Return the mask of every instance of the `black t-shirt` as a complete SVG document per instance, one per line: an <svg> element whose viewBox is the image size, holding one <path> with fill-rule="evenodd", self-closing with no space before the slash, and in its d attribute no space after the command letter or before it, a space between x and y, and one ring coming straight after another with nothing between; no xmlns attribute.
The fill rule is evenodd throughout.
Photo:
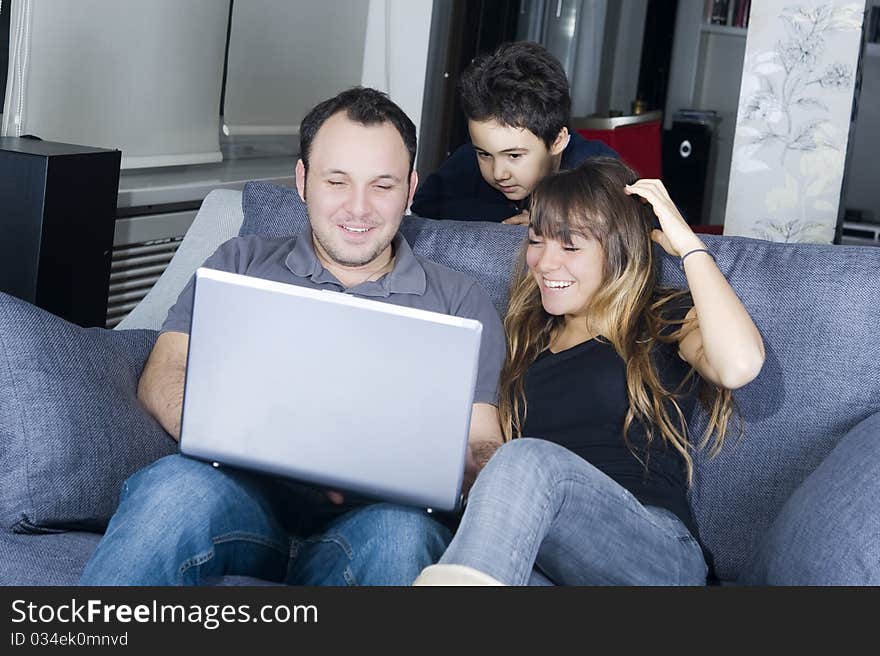
<svg viewBox="0 0 880 656"><path fill-rule="evenodd" d="M525 374L524 387L527 409L522 435L551 441L567 448L586 460L632 493L641 503L669 509L681 519L694 536L698 537L694 521L686 498L687 482L683 460L677 451L666 444L657 428L648 448L645 428L637 419L631 423L626 444L623 435L623 425L629 405L624 362L609 342L597 338L555 354L548 350L541 353ZM690 365L679 357L677 345L657 342L651 354L666 390L677 391L690 370ZM689 416L696 400L695 375L682 389L677 401L685 417ZM670 302L665 316L682 319L693 302L687 296ZM671 408L670 417L677 426L677 415ZM674 324L667 329L672 332L678 326Z"/></svg>

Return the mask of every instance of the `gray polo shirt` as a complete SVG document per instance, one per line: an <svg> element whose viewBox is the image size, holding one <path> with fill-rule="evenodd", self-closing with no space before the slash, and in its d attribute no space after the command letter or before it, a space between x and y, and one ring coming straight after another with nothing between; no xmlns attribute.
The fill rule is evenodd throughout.
<svg viewBox="0 0 880 656"><path fill-rule="evenodd" d="M376 281L370 281L345 289L335 276L323 267L314 252L311 231L307 228L293 239L271 240L255 236L236 237L226 242L203 263L205 267L316 289L329 289L393 304L480 320L483 326L474 402L497 404L498 380L505 353L505 340L502 324L487 293L475 280L464 274L415 255L406 241L399 233L394 240L395 261L393 270ZM189 333L192 308L194 277L187 284L170 310L160 331ZM438 345L424 345L435 349Z"/></svg>

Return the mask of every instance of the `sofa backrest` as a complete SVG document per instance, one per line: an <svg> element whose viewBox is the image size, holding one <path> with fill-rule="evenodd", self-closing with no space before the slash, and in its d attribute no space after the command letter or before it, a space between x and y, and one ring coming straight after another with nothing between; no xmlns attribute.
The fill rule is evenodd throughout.
<svg viewBox="0 0 880 656"><path fill-rule="evenodd" d="M698 456L691 499L701 537L714 553L719 577L734 581L753 553L760 538L795 489L854 425L880 409L880 340L876 338L880 324L880 248L805 244L785 244L735 237L704 238L722 270L757 324L765 342L766 360L760 376L733 394L745 426L742 438L732 437L716 459ZM661 280L675 287L685 286L685 279L674 258L663 258ZM701 430L706 417L701 412L692 421L692 429Z"/></svg>
<svg viewBox="0 0 880 656"><path fill-rule="evenodd" d="M880 248L774 243L744 238L704 236L721 269L753 317L764 338L768 357L759 378L734 394L744 425L743 437L732 436L716 459L697 455L691 502L702 539L714 554L717 573L722 580L736 580L760 538L794 490L851 427L880 408L880 340L875 339L880 320ZM417 254L470 274L486 287L500 313L506 306L509 280L515 255L526 233L523 227L477 222L439 221L408 216L401 229ZM242 194L244 217L241 233L277 238L297 233L307 222L306 210L295 191L263 183L249 183ZM662 283L679 288L687 285L677 260L658 250ZM700 435L706 418L700 409L690 420L692 434Z"/></svg>
<svg viewBox="0 0 880 656"><path fill-rule="evenodd" d="M169 264L147 294L138 304L115 328L119 330L142 329L158 330L164 321L168 311L196 269L224 242L238 234L243 219L241 203L242 192L226 189L215 189L208 194Z"/></svg>

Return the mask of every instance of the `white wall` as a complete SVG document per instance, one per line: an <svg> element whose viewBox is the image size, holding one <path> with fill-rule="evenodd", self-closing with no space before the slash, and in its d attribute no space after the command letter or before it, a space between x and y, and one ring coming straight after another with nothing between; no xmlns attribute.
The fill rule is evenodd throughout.
<svg viewBox="0 0 880 656"><path fill-rule="evenodd" d="M609 105L611 109L617 109L629 114L638 89L638 83L647 9L647 0L625 0L622 4L620 21L617 37Z"/></svg>
<svg viewBox="0 0 880 656"><path fill-rule="evenodd" d="M664 129L671 129L674 113L679 109L692 107L700 57L701 34L704 0L679 0L670 68L666 105L664 116Z"/></svg>
<svg viewBox="0 0 880 656"><path fill-rule="evenodd" d="M370 0L368 15L362 78L362 85L384 90L407 114L413 121L419 135L423 101L433 0Z"/></svg>
<svg viewBox="0 0 880 656"><path fill-rule="evenodd" d="M707 202L711 202L708 224L721 226L724 222L739 98L740 83L742 74L746 39L744 35L703 32L701 37L698 73L695 84L693 107L699 109L715 109L721 119L716 129L715 156L714 168L709 170L713 173L707 191Z"/></svg>

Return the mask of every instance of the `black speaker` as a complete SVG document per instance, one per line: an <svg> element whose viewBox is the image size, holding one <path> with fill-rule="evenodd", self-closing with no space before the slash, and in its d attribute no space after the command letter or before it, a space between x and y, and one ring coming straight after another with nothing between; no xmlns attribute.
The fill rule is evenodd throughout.
<svg viewBox="0 0 880 656"><path fill-rule="evenodd" d="M671 197L689 224L707 224L709 220L711 197L710 181L714 170L714 124L707 122L673 121L671 129L663 132L663 179Z"/></svg>
<svg viewBox="0 0 880 656"><path fill-rule="evenodd" d="M1 137L0 145L0 291L16 296L82 326L105 326L121 155L121 151L43 141L30 138Z"/></svg>

